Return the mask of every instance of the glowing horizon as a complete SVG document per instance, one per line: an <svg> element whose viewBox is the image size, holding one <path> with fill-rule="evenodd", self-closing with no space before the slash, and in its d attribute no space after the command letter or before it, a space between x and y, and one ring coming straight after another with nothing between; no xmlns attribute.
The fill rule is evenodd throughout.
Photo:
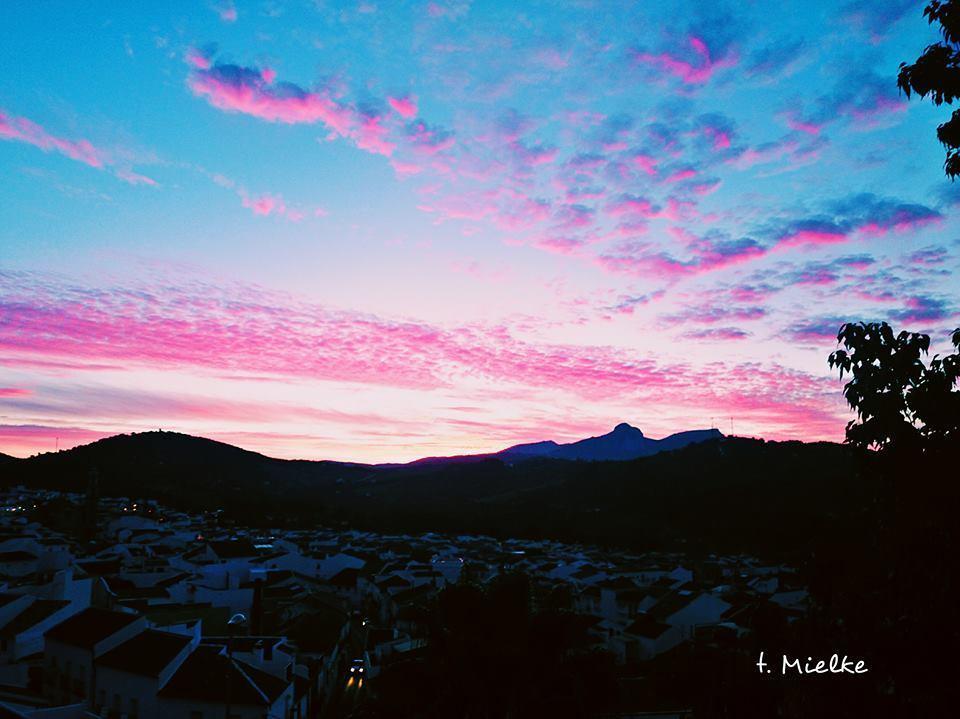
<svg viewBox="0 0 960 719"><path fill-rule="evenodd" d="M0 207L0 452L21 456L117 434L161 428L218 439L273 456L379 462L501 449L516 442L582 439L628 421L652 437L710 426L769 439L840 440L849 414L826 360L842 321L877 320L932 335L939 346L960 322L953 275L960 267L956 187L945 178L934 129L947 113L897 93L895 69L935 39L917 7L902 2L801 4L771 24L759 9L714 5L583 2L523 6L465 0L379 4L253 0L154 7L9 7L0 41L0 165L6 182Z"/></svg>

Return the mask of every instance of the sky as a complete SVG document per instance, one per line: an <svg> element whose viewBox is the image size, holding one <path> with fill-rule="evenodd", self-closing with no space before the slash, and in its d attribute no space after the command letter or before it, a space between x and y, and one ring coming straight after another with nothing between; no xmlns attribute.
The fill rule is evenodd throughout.
<svg viewBox="0 0 960 719"><path fill-rule="evenodd" d="M827 360L841 322L885 320L898 329L928 332L938 348L958 323L958 187L945 178L935 129L949 111L897 93L896 69L936 39L917 1L760 3L391 1L228 0L221 2L3 3L0 17L0 452L21 456L75 446L112 434L162 428L210 437L275 456L377 462L498 449L520 441L579 439L628 421L652 437L705 426L772 440L840 440L850 415Z"/></svg>

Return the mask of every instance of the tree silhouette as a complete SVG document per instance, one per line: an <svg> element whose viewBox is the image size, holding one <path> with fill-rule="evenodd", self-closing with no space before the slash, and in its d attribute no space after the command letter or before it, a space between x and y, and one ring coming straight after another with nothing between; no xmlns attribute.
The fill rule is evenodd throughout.
<svg viewBox="0 0 960 719"><path fill-rule="evenodd" d="M913 92L923 98L929 95L936 106L945 104L952 105L960 96L960 3L953 0L932 0L922 12L930 24L939 22L942 40L927 47L913 64L901 63L898 78L898 86L909 98ZM950 119L937 128L937 137L946 149L945 173L953 179L960 174L960 109L953 111Z"/></svg>
<svg viewBox="0 0 960 719"><path fill-rule="evenodd" d="M837 338L844 348L833 352L828 359L830 367L838 368L841 379L847 372L852 376L842 392L858 417L846 426L846 441L859 447L908 453L935 453L960 439L960 392L954 391L960 372L960 329L953 331L951 341L957 352L941 358L935 355L927 365L921 357L929 352L930 339L928 335L903 331L895 335L888 323L846 323L840 328Z"/></svg>

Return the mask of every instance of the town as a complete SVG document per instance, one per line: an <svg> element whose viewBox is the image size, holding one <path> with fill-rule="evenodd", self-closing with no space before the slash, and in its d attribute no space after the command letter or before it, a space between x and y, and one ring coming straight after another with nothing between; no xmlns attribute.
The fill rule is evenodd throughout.
<svg viewBox="0 0 960 719"><path fill-rule="evenodd" d="M133 719L299 718L344 715L377 692L377 677L398 663L417 661L431 641L425 618L446 586L469 583L482 586L507 573L524 573L532 584L531 602L557 602L585 628L589 641L584 651L606 652L622 667L638 666L690 643L736 640L751 633L756 617L774 611L787 623L803 615L809 597L792 569L744 556L716 556L695 560L667 553L636 554L554 542L472 536L388 535L342 529L260 531L236 526L219 510L192 516L139 498L98 498L95 491L69 493L13 487L0 496L0 703L10 716L65 719L93 716Z"/></svg>

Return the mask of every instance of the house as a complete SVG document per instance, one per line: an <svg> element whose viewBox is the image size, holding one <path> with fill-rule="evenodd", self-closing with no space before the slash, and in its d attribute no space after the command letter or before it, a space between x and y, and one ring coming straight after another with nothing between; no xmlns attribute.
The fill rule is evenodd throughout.
<svg viewBox="0 0 960 719"><path fill-rule="evenodd" d="M44 694L50 699L62 704L70 704L90 700L90 692L96 685L95 660L112 649L141 632L145 627L145 619L133 614L90 607L65 620L46 632L44 639Z"/></svg>
<svg viewBox="0 0 960 719"><path fill-rule="evenodd" d="M185 660L157 695L158 709L163 719L219 719L226 714L237 719L287 719L291 717L295 696L293 682L281 679L251 665L229 657L222 646L200 644Z"/></svg>
<svg viewBox="0 0 960 719"><path fill-rule="evenodd" d="M29 656L42 654L44 646L44 633L50 628L60 623L79 611L81 607L64 600L29 599L34 600L26 609L0 628L0 656L5 664L13 664Z"/></svg>
<svg viewBox="0 0 960 719"><path fill-rule="evenodd" d="M654 618L678 629L683 639L692 639L698 627L719 624L724 614L732 605L715 594L686 589L681 589L664 597L648 611Z"/></svg>
<svg viewBox="0 0 960 719"><path fill-rule="evenodd" d="M112 716L125 715L131 719L152 719L163 715L157 697L161 688L165 686L199 643L199 624L196 633L191 636L148 629L120 644L96 659L96 684L92 707L98 714L108 713Z"/></svg>
<svg viewBox="0 0 960 719"><path fill-rule="evenodd" d="M681 643L683 639L681 632L677 627L659 621L648 614L640 614L632 623L623 630L623 659L627 661L636 660L649 660L669 650Z"/></svg>

